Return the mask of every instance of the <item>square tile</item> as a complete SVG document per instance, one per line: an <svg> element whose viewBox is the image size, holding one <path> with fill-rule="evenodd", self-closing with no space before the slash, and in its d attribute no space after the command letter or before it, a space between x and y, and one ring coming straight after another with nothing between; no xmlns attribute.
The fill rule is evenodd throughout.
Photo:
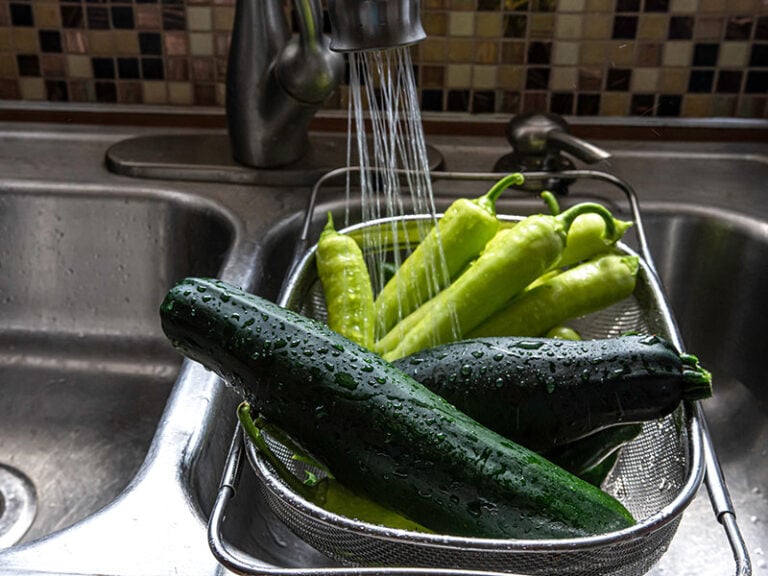
<svg viewBox="0 0 768 576"><path fill-rule="evenodd" d="M498 76L497 76L500 88L510 91L520 91L523 87L525 78L523 68L519 66L502 66L499 67Z"/></svg>
<svg viewBox="0 0 768 576"><path fill-rule="evenodd" d="M582 15L568 14L559 14L558 12L555 22L555 37L558 39L562 39L569 40L582 38L584 18Z"/></svg>
<svg viewBox="0 0 768 576"><path fill-rule="evenodd" d="M692 65L696 67L713 67L717 64L719 51L719 44L713 43L695 43L693 51Z"/></svg>
<svg viewBox="0 0 768 576"><path fill-rule="evenodd" d="M658 68L639 68L634 70L632 75L631 90L633 92L655 92L658 87L660 72Z"/></svg>
<svg viewBox="0 0 768 576"><path fill-rule="evenodd" d="M35 53L39 52L39 37L37 32L38 31L32 28L20 27L13 27L9 29L12 37L11 39L11 43L17 53Z"/></svg>
<svg viewBox="0 0 768 576"><path fill-rule="evenodd" d="M467 37L473 35L475 28L475 14L472 12L450 12L448 15L448 33L450 36L461 37Z"/></svg>
<svg viewBox="0 0 768 576"><path fill-rule="evenodd" d="M56 29L61 27L61 14L58 4L54 2L47 2L37 1L32 4L33 13L35 25L40 28L47 28ZM0 13L3 13L2 9L0 9ZM2 17L0 17L0 21L2 21Z"/></svg>
<svg viewBox="0 0 768 576"><path fill-rule="evenodd" d="M545 90L549 88L550 69L546 67L529 67L526 72L526 81L525 86L527 90Z"/></svg>
<svg viewBox="0 0 768 576"><path fill-rule="evenodd" d="M699 8L699 0L670 0L670 6L669 8L671 12L680 13L691 13L696 12Z"/></svg>
<svg viewBox="0 0 768 576"><path fill-rule="evenodd" d="M575 42L555 41L552 47L552 63L556 65L574 66L579 63L580 43Z"/></svg>
<svg viewBox="0 0 768 576"><path fill-rule="evenodd" d="M693 52L693 43L689 42L668 42L664 47L662 62L664 66L673 67L686 67L691 65Z"/></svg>
<svg viewBox="0 0 768 576"><path fill-rule="evenodd" d="M632 96L630 103L630 116L653 116L655 111L655 98L653 94L636 94Z"/></svg>
<svg viewBox="0 0 768 576"><path fill-rule="evenodd" d="M448 48L447 60L450 62L459 63L471 63L475 61L475 42L470 39L456 39L448 42L447 46Z"/></svg>
<svg viewBox="0 0 768 576"><path fill-rule="evenodd" d="M491 12L480 12L476 14L475 21L475 36L483 38L497 38L501 35L503 20L501 13Z"/></svg>
<svg viewBox="0 0 768 576"><path fill-rule="evenodd" d="M719 49L718 62L718 66L725 68L739 68L745 66L748 60L749 52L749 45L745 42L723 42Z"/></svg>
<svg viewBox="0 0 768 576"><path fill-rule="evenodd" d="M717 93L724 94L738 94L741 90L743 76L743 72L740 70L720 70L718 73L717 82L715 90Z"/></svg>
<svg viewBox="0 0 768 576"><path fill-rule="evenodd" d="M632 39L636 38L638 25L638 18L635 16L615 16L613 21L612 36L613 39Z"/></svg>
<svg viewBox="0 0 768 576"><path fill-rule="evenodd" d="M603 116L627 116L629 112L631 95L627 93L606 93L602 95L600 114Z"/></svg>
<svg viewBox="0 0 768 576"><path fill-rule="evenodd" d="M713 97L708 95L692 95L686 95L682 107L682 115L686 117L694 118L698 117L701 118L710 116L713 102ZM659 114L661 117L661 108ZM680 110L678 110L678 115L680 114Z"/></svg>
<svg viewBox="0 0 768 576"><path fill-rule="evenodd" d="M50 102L65 102L69 101L69 95L66 81L60 80L45 80L46 100Z"/></svg>
<svg viewBox="0 0 768 576"><path fill-rule="evenodd" d="M66 58L68 73L69 78L93 78L93 72L91 62L91 58L85 55L68 55Z"/></svg>
<svg viewBox="0 0 768 576"><path fill-rule="evenodd" d="M628 91L632 80L632 69L608 68L605 81L605 91Z"/></svg>
<svg viewBox="0 0 768 576"><path fill-rule="evenodd" d="M61 53L63 50L61 35L60 31L56 30L38 30L39 38L39 43L41 51L44 52Z"/></svg>
<svg viewBox="0 0 768 576"><path fill-rule="evenodd" d="M666 40L669 27L669 17L665 14L644 14L638 21L637 39L642 40L655 40L657 41Z"/></svg>
<svg viewBox="0 0 768 576"><path fill-rule="evenodd" d="M495 112L495 104L496 96L494 90L482 90L478 91L474 91L472 97L471 112L474 114L491 114Z"/></svg>
<svg viewBox="0 0 768 576"><path fill-rule="evenodd" d="M23 77L18 80L18 82L21 99L35 101L44 101L46 98L46 93L44 80L41 78L35 78Z"/></svg>
<svg viewBox="0 0 768 576"><path fill-rule="evenodd" d="M210 7L204 6L188 6L186 10L187 24L187 29L194 31L208 31L213 29L212 11Z"/></svg>
<svg viewBox="0 0 768 576"><path fill-rule="evenodd" d="M575 91L578 87L578 69L574 67L555 67L551 69L550 82L550 88L554 91Z"/></svg>
<svg viewBox="0 0 768 576"><path fill-rule="evenodd" d="M601 94L578 94L576 106L576 114L580 116L598 116L600 112Z"/></svg>
<svg viewBox="0 0 768 576"><path fill-rule="evenodd" d="M469 64L451 64L446 67L445 85L449 88L466 88L471 85L472 75L472 66Z"/></svg>
<svg viewBox="0 0 768 576"><path fill-rule="evenodd" d="M35 26L35 22L32 7L29 3L20 3L14 2L9 4L10 21L11 25L21 27L31 27Z"/></svg>
<svg viewBox="0 0 768 576"><path fill-rule="evenodd" d="M708 93L712 91L714 79L714 70L691 70L689 78L688 91L690 93Z"/></svg>
<svg viewBox="0 0 768 576"><path fill-rule="evenodd" d="M679 95L667 95L663 94L658 96L656 110L656 115L666 117L675 117L680 116L683 97Z"/></svg>
<svg viewBox="0 0 768 576"><path fill-rule="evenodd" d="M656 67L661 65L663 50L663 44L650 43L646 44L641 44L637 47L636 60L637 67Z"/></svg>
<svg viewBox="0 0 768 576"><path fill-rule="evenodd" d="M474 65L472 72L472 87L476 89L492 90L496 87L497 81L497 66L485 65Z"/></svg>
<svg viewBox="0 0 768 576"><path fill-rule="evenodd" d="M555 114L563 115L565 116L573 114L575 99L573 92L555 92L551 94L549 111Z"/></svg>

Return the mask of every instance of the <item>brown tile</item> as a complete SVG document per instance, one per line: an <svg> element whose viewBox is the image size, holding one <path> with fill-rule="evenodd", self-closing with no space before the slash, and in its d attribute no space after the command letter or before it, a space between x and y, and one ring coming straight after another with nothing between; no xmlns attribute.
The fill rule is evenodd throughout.
<svg viewBox="0 0 768 576"><path fill-rule="evenodd" d="M476 14L475 27L475 36L483 38L499 38L502 33L503 18L501 14L497 12L480 12Z"/></svg>
<svg viewBox="0 0 768 576"><path fill-rule="evenodd" d="M112 31L94 31L92 30L85 33L88 40L89 53L95 55L110 55L116 53L116 38Z"/></svg>
<svg viewBox="0 0 768 576"><path fill-rule="evenodd" d="M595 67L584 67L579 69L578 80L578 89L581 91L597 91L601 90L603 81L603 68Z"/></svg>
<svg viewBox="0 0 768 576"><path fill-rule="evenodd" d="M0 52L12 52L13 50L12 36L11 33L10 28L4 28L0 27Z"/></svg>
<svg viewBox="0 0 768 576"><path fill-rule="evenodd" d="M9 8L7 2L0 2L0 27L10 26L10 21Z"/></svg>
<svg viewBox="0 0 768 576"><path fill-rule="evenodd" d="M204 82L214 82L216 78L216 64L214 58L192 58L190 63L191 71L191 77L193 81Z"/></svg>
<svg viewBox="0 0 768 576"><path fill-rule="evenodd" d="M442 38L429 38L429 37L419 44L419 53L421 61L426 62L438 62L443 63L448 60L448 42Z"/></svg>
<svg viewBox="0 0 768 576"><path fill-rule="evenodd" d="M522 96L520 92L516 91L503 91L499 108L499 112L505 114L518 114L521 110Z"/></svg>
<svg viewBox="0 0 768 576"><path fill-rule="evenodd" d="M420 68L421 78L421 86L428 88L442 88L444 84L445 72L445 68L442 66L423 66Z"/></svg>
<svg viewBox="0 0 768 576"><path fill-rule="evenodd" d="M140 53L140 49L138 37L138 33L133 30L113 30L112 32L114 39L117 54L124 55L137 55Z"/></svg>
<svg viewBox="0 0 768 576"><path fill-rule="evenodd" d="M170 81L185 82L189 81L189 63L187 58L168 58L166 61L166 79Z"/></svg>
<svg viewBox="0 0 768 576"><path fill-rule="evenodd" d="M609 47L608 43L602 42L582 42L580 49L580 63L587 66L602 65L608 60L608 51Z"/></svg>
<svg viewBox="0 0 768 576"><path fill-rule="evenodd" d="M424 10L428 10L433 9L442 10L447 9L448 5L448 0L424 0L422 4Z"/></svg>
<svg viewBox="0 0 768 576"><path fill-rule="evenodd" d="M0 78L0 99L7 100L15 100L20 99L21 96L17 80L15 79L8 79Z"/></svg>
<svg viewBox="0 0 768 576"><path fill-rule="evenodd" d="M716 117L731 117L735 115L737 106L737 96L731 96L715 95L713 99L712 110L712 115Z"/></svg>
<svg viewBox="0 0 768 576"><path fill-rule="evenodd" d="M95 90L92 82L84 80L70 80L68 83L68 89L70 101L75 102L90 102L95 101Z"/></svg>
<svg viewBox="0 0 768 576"><path fill-rule="evenodd" d="M204 106L216 106L216 86L213 84L195 84L193 91L194 104Z"/></svg>
<svg viewBox="0 0 768 576"><path fill-rule="evenodd" d="M171 32L166 32L163 36L164 49L167 56L183 56L189 54L189 43L187 33L182 31L175 31Z"/></svg>
<svg viewBox="0 0 768 576"><path fill-rule="evenodd" d="M523 42L502 42L501 59L503 64L523 64L525 59L526 49L526 44Z"/></svg>
<svg viewBox="0 0 768 576"><path fill-rule="evenodd" d="M681 94L687 92L688 82L688 70L684 68L661 68L659 75L659 89L662 93Z"/></svg>
<svg viewBox="0 0 768 576"><path fill-rule="evenodd" d="M637 45L636 64L641 67L655 67L660 65L662 60L663 46L662 44L650 43Z"/></svg>
<svg viewBox="0 0 768 576"><path fill-rule="evenodd" d="M614 0L587 0L585 8L587 12L591 13L604 12L613 12L614 8Z"/></svg>
<svg viewBox="0 0 768 576"><path fill-rule="evenodd" d="M547 111L547 93L541 92L525 92L523 95L523 99L521 109L522 112L543 112Z"/></svg>
<svg viewBox="0 0 768 576"><path fill-rule="evenodd" d="M47 78L62 78L66 77L67 71L65 56L61 54L40 54L40 62L42 75Z"/></svg>
<svg viewBox="0 0 768 576"><path fill-rule="evenodd" d="M689 94L684 97L682 111L682 116L687 117L707 117L711 115L712 105L712 101L713 99L711 95L701 95Z"/></svg>
<svg viewBox="0 0 768 576"><path fill-rule="evenodd" d="M215 57L216 69L216 80L222 82L226 82L227 66L227 58L223 57Z"/></svg>
<svg viewBox="0 0 768 576"><path fill-rule="evenodd" d="M496 64L499 60L499 54L498 43L489 41L485 42L481 41L475 45L475 62L479 64Z"/></svg>
<svg viewBox="0 0 768 576"><path fill-rule="evenodd" d="M136 28L141 31L152 31L162 29L162 13L159 5L155 4L136 4L135 7Z"/></svg>
<svg viewBox="0 0 768 576"><path fill-rule="evenodd" d="M448 8L453 11L461 11L474 12L476 9L476 0L448 0Z"/></svg>
<svg viewBox="0 0 768 576"><path fill-rule="evenodd" d="M215 33L214 36L214 55L224 57L228 56L230 42L231 38L231 34L227 33Z"/></svg>
<svg viewBox="0 0 768 576"><path fill-rule="evenodd" d="M143 104L143 90L141 82L119 82L117 87L118 89L118 102L124 104Z"/></svg>
<svg viewBox="0 0 768 576"><path fill-rule="evenodd" d="M64 52L72 54L84 54L88 52L89 48L88 38L84 30L64 29L66 30L62 30L62 41Z"/></svg>
<svg viewBox="0 0 768 576"><path fill-rule="evenodd" d="M721 38L724 25L724 17L706 17L702 16L697 18L694 27L694 38L698 40L718 40Z"/></svg>
<svg viewBox="0 0 768 576"><path fill-rule="evenodd" d="M428 36L446 36L448 29L448 20L446 12L426 12L422 18L422 24Z"/></svg>
<svg viewBox="0 0 768 576"><path fill-rule="evenodd" d="M498 73L499 87L506 90L518 91L523 88L525 81L525 73L523 68L519 66L505 66L503 65L499 67Z"/></svg>
<svg viewBox="0 0 768 576"><path fill-rule="evenodd" d="M607 56L611 66L616 67L631 67L634 62L634 43L630 42L614 42L609 45L609 50Z"/></svg>

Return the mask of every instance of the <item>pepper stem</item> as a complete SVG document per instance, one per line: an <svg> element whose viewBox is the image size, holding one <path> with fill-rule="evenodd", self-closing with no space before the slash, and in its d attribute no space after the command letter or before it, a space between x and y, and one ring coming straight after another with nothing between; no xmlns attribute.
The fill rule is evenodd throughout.
<svg viewBox="0 0 768 576"><path fill-rule="evenodd" d="M561 212L559 204L555 196L552 192L548 191L543 191L541 194L541 198L543 199L550 211L552 216L558 216Z"/></svg>
<svg viewBox="0 0 768 576"><path fill-rule="evenodd" d="M495 204L497 200L506 189L512 186L521 186L524 182L524 178L522 174L518 173L513 173L503 177L494 184L486 193L475 200L476 203L490 212L495 214Z"/></svg>
<svg viewBox="0 0 768 576"><path fill-rule="evenodd" d="M605 235L611 242L617 240L621 236L617 230L614 218L610 211L601 204L590 202L585 202L575 205L555 217L561 221L567 232L574 220L581 215L588 213L594 213L599 215L605 222Z"/></svg>

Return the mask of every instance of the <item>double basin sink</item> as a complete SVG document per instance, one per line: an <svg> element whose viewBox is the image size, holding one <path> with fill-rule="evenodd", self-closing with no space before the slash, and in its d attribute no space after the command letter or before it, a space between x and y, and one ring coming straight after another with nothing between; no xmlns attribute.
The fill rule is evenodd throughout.
<svg viewBox="0 0 768 576"><path fill-rule="evenodd" d="M192 576L227 572L211 554L205 533L235 424L236 395L209 372L179 356L161 334L157 309L167 289L184 276L218 276L274 300L292 258L310 191L308 185L262 185L131 178L111 173L104 165L104 154L112 144L145 132L126 129L0 124L0 574L52 573L150 575L178 572ZM765 358L768 315L768 147L762 145L601 142L614 156L602 168L629 181L638 191L647 238L686 346L714 373L715 395L703 405L755 571L763 567L768 535L768 367ZM264 570L331 566L330 562L289 533L263 505L250 470L245 470L222 530L229 546L264 565ZM673 544L652 573L712 575L735 572L728 543L703 490L686 512ZM488 171L507 150L501 141L438 137L432 142L451 171ZM468 181L436 182L435 192L440 209L457 196L479 195L486 184ZM328 209L343 211L344 190L332 185L319 196L311 231L315 238ZM617 194L578 183L571 194L604 200L621 216L626 207ZM517 213L530 208L530 198L502 200L499 211Z"/></svg>

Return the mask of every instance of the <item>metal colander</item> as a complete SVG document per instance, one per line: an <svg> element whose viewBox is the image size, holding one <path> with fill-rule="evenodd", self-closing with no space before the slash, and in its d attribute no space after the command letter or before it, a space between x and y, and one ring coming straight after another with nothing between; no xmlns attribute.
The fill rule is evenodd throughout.
<svg viewBox="0 0 768 576"><path fill-rule="evenodd" d="M699 425L694 407L683 404L672 416L645 424L641 435L623 449L618 463L602 488L622 502L638 521L636 526L618 532L583 538L555 540L496 540L414 533L364 523L330 513L305 501L286 486L253 446L247 446L248 457L259 479L263 496L275 514L302 539L342 565L366 567L410 567L446 570L595 576L641 574L649 570L665 552L677 528L682 512L695 495L703 476ZM674 330L669 310L652 269L642 258L636 290L632 296L624 301L570 323L586 338L611 337L630 331L651 332L670 338ZM325 304L317 276L313 248L295 266L285 285L281 305L320 320L325 319ZM386 219L351 227L342 231L359 238L374 231L384 239L392 220ZM301 478L305 477L306 466L291 459L291 452L273 441L274 452ZM628 246L619 243L617 251L628 254L636 254Z"/></svg>

